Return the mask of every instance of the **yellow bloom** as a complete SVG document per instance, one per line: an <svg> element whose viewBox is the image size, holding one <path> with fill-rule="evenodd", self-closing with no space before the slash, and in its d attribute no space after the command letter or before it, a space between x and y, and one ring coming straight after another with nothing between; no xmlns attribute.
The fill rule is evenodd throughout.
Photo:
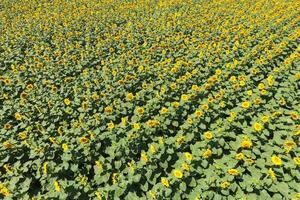
<svg viewBox="0 0 300 200"><path fill-rule="evenodd" d="M107 114L111 114L113 110L114 109L110 106L106 106L108 107L105 107L104 112Z"/></svg>
<svg viewBox="0 0 300 200"><path fill-rule="evenodd" d="M61 189L58 181L54 181L54 187L57 192L60 192Z"/></svg>
<svg viewBox="0 0 300 200"><path fill-rule="evenodd" d="M139 130L140 129L140 125L138 123L134 123L133 125L134 129Z"/></svg>
<svg viewBox="0 0 300 200"><path fill-rule="evenodd" d="M207 158L211 157L212 153L213 152L209 149L208 149L201 155L205 158Z"/></svg>
<svg viewBox="0 0 300 200"><path fill-rule="evenodd" d="M43 170L44 174L47 174L47 168L48 162L45 162L43 165Z"/></svg>
<svg viewBox="0 0 300 200"><path fill-rule="evenodd" d="M242 152L237 154L236 153L235 159L240 160L242 160L244 158L244 154Z"/></svg>
<svg viewBox="0 0 300 200"><path fill-rule="evenodd" d="M62 147L64 151L68 151L69 148L67 143L63 143L62 146Z"/></svg>
<svg viewBox="0 0 300 200"><path fill-rule="evenodd" d="M1 183L0 184L0 194L1 194L5 197L7 197L11 195L11 194L7 188Z"/></svg>
<svg viewBox="0 0 300 200"><path fill-rule="evenodd" d="M140 159L145 162L148 162L148 158L147 153L146 155L143 151L141 154L141 158Z"/></svg>
<svg viewBox="0 0 300 200"><path fill-rule="evenodd" d="M235 176L239 174L239 171L236 169L229 169L227 172L231 175Z"/></svg>
<svg viewBox="0 0 300 200"><path fill-rule="evenodd" d="M88 138L85 137L81 137L79 140L80 143L83 144L87 143L88 142Z"/></svg>
<svg viewBox="0 0 300 200"><path fill-rule="evenodd" d="M118 174L119 173L113 173L112 176L112 183L115 184L118 182L118 176L117 178Z"/></svg>
<svg viewBox="0 0 300 200"><path fill-rule="evenodd" d="M256 131L260 131L264 128L263 127L260 123L256 122L256 124L255 122L253 126L255 130Z"/></svg>
<svg viewBox="0 0 300 200"><path fill-rule="evenodd" d="M188 160L192 160L193 157L191 153L187 152L184 154L186 159Z"/></svg>
<svg viewBox="0 0 300 200"><path fill-rule="evenodd" d="M242 103L242 108L246 108L245 109L250 107L250 102L246 101Z"/></svg>
<svg viewBox="0 0 300 200"><path fill-rule="evenodd" d="M181 179L183 176L182 172L180 170L176 169L174 170L173 171L173 175L177 178Z"/></svg>
<svg viewBox="0 0 300 200"><path fill-rule="evenodd" d="M126 123L127 117L122 117L121 120L121 125L122 127L126 127Z"/></svg>
<svg viewBox="0 0 300 200"><path fill-rule="evenodd" d="M22 115L19 113L15 113L15 119L19 121L22 120Z"/></svg>
<svg viewBox="0 0 300 200"><path fill-rule="evenodd" d="M129 101L133 100L134 96L133 93L128 93L126 97L127 101Z"/></svg>
<svg viewBox="0 0 300 200"><path fill-rule="evenodd" d="M163 177L161 178L161 182L165 187L169 187L170 186L169 183L168 179Z"/></svg>
<svg viewBox="0 0 300 200"><path fill-rule="evenodd" d="M142 115L144 112L144 108L140 107L139 106L136 110L136 112L140 115Z"/></svg>
<svg viewBox="0 0 300 200"><path fill-rule="evenodd" d="M281 158L275 155L273 155L271 159L274 165L281 166L282 165L282 161Z"/></svg>
<svg viewBox="0 0 300 200"><path fill-rule="evenodd" d="M289 152L296 146L296 143L294 141L288 140L286 142L285 140L284 146L288 153Z"/></svg>
<svg viewBox="0 0 300 200"><path fill-rule="evenodd" d="M209 108L208 104L203 104L201 107L202 109L207 111Z"/></svg>
<svg viewBox="0 0 300 200"><path fill-rule="evenodd" d="M149 193L148 191L149 195L152 199L156 199L156 193L153 191L149 191Z"/></svg>
<svg viewBox="0 0 300 200"><path fill-rule="evenodd" d="M162 113L160 114L164 114L168 112L168 109L164 107L163 107L160 112Z"/></svg>
<svg viewBox="0 0 300 200"><path fill-rule="evenodd" d="M4 126L4 129L7 130L11 129L12 125L11 125L8 123L7 122Z"/></svg>
<svg viewBox="0 0 300 200"><path fill-rule="evenodd" d="M248 96L252 96L253 93L252 90L248 90L247 93Z"/></svg>
<svg viewBox="0 0 300 200"><path fill-rule="evenodd" d="M265 115L261 117L261 121L265 123L267 123L269 120L269 116Z"/></svg>
<svg viewBox="0 0 300 200"><path fill-rule="evenodd" d="M150 151L153 155L156 151L156 149L154 145L152 143L150 146Z"/></svg>
<svg viewBox="0 0 300 200"><path fill-rule="evenodd" d="M204 133L204 135L205 139L210 140L212 139L213 135L211 131L208 131Z"/></svg>
<svg viewBox="0 0 300 200"><path fill-rule="evenodd" d="M294 161L296 165L300 165L300 158L298 157L294 157L293 160Z"/></svg>
<svg viewBox="0 0 300 200"><path fill-rule="evenodd" d="M9 141L5 141L4 143L3 141L3 146L8 149L13 147L12 143Z"/></svg>
<svg viewBox="0 0 300 200"><path fill-rule="evenodd" d="M71 101L67 98L65 99L64 100L65 105L68 105L66 106L70 105Z"/></svg>
<svg viewBox="0 0 300 200"><path fill-rule="evenodd" d="M102 196L101 196L100 192L96 191L95 194L98 200L102 200Z"/></svg>
<svg viewBox="0 0 300 200"><path fill-rule="evenodd" d="M252 144L251 140L247 139L245 140L243 140L241 144L241 145L243 148L247 148L247 149L251 148Z"/></svg>
<svg viewBox="0 0 300 200"><path fill-rule="evenodd" d="M259 90L263 90L265 87L266 86L262 83L258 83L260 84L258 86Z"/></svg>
<svg viewBox="0 0 300 200"><path fill-rule="evenodd" d="M297 112L291 112L291 114L290 115L293 120L297 120L299 118Z"/></svg>
<svg viewBox="0 0 300 200"><path fill-rule="evenodd" d="M195 114L195 116L199 118L200 117L202 116L202 112L200 110L196 110L194 114Z"/></svg>
<svg viewBox="0 0 300 200"><path fill-rule="evenodd" d="M182 163L181 168L184 170L188 171L190 168L188 164L186 163Z"/></svg>
<svg viewBox="0 0 300 200"><path fill-rule="evenodd" d="M231 184L227 181L225 181L221 183L220 186L222 189L225 189L229 187L230 185Z"/></svg>
<svg viewBox="0 0 300 200"><path fill-rule="evenodd" d="M176 102L172 102L172 106L176 108L178 108L180 105L180 103L175 101Z"/></svg>
<svg viewBox="0 0 300 200"><path fill-rule="evenodd" d="M170 86L172 90L175 90L176 88L176 83L172 83Z"/></svg>
<svg viewBox="0 0 300 200"><path fill-rule="evenodd" d="M271 180L276 180L276 175L272 168L269 168L268 173L271 177L273 179Z"/></svg>
<svg viewBox="0 0 300 200"><path fill-rule="evenodd" d="M185 94L182 94L181 96L181 100L186 101L188 101L189 100L189 96Z"/></svg>
<svg viewBox="0 0 300 200"><path fill-rule="evenodd" d="M27 133L28 132L24 131L22 132L21 132L18 134L20 138L24 140L25 139L27 138Z"/></svg>
<svg viewBox="0 0 300 200"><path fill-rule="evenodd" d="M111 122L107 124L108 129L113 129L115 126L113 122Z"/></svg>

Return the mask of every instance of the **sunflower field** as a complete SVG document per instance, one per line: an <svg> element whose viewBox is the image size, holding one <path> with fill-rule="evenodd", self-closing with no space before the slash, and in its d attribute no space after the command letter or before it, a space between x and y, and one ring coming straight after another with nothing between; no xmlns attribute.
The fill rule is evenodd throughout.
<svg viewBox="0 0 300 200"><path fill-rule="evenodd" d="M275 199L300 199L300 0L43 0L1 0L0 5L0 199L24 200L65 199L94 200L199 199Z"/></svg>

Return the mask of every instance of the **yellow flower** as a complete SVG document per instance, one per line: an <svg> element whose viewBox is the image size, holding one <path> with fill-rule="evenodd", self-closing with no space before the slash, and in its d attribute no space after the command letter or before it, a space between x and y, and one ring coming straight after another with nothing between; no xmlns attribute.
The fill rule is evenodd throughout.
<svg viewBox="0 0 300 200"><path fill-rule="evenodd" d="M190 168L188 164L186 163L182 163L181 168L184 170L188 171Z"/></svg>
<svg viewBox="0 0 300 200"><path fill-rule="evenodd" d="M260 123L256 122L256 124L255 122L253 126L255 130L256 131L260 131L264 128L263 127Z"/></svg>
<svg viewBox="0 0 300 200"><path fill-rule="evenodd" d="M4 143L3 141L3 146L8 149L13 147L12 143L9 141L5 141Z"/></svg>
<svg viewBox="0 0 300 200"><path fill-rule="evenodd" d="M144 108L142 107L137 107L136 112L140 115L142 115L144 112Z"/></svg>
<svg viewBox="0 0 300 200"><path fill-rule="evenodd" d="M70 105L71 101L67 98L65 99L64 100L65 105L68 105L66 106Z"/></svg>
<svg viewBox="0 0 300 200"><path fill-rule="evenodd" d="M149 193L148 191L149 195L152 199L156 199L156 193L153 191L149 191Z"/></svg>
<svg viewBox="0 0 300 200"><path fill-rule="evenodd" d="M107 114L111 114L113 110L114 109L110 106L106 106L108 107L105 107L104 112Z"/></svg>
<svg viewBox="0 0 300 200"><path fill-rule="evenodd" d="M154 145L152 143L150 146L150 151L153 155L156 151L156 149Z"/></svg>
<svg viewBox="0 0 300 200"><path fill-rule="evenodd" d="M133 125L134 129L139 130L140 129L140 125L138 123L134 123Z"/></svg>
<svg viewBox="0 0 300 200"><path fill-rule="evenodd" d="M113 129L115 126L113 122L111 122L107 124L108 129Z"/></svg>
<svg viewBox="0 0 300 200"><path fill-rule="evenodd" d="M248 96L252 96L253 93L252 90L248 90L247 93Z"/></svg>
<svg viewBox="0 0 300 200"><path fill-rule="evenodd" d="M265 115L261 117L261 121L265 123L267 123L269 120L269 116Z"/></svg>
<svg viewBox="0 0 300 200"><path fill-rule="evenodd" d="M231 184L227 181L225 181L221 183L220 186L222 189L225 189L229 187L230 185Z"/></svg>
<svg viewBox="0 0 300 200"><path fill-rule="evenodd" d="M88 142L88 138L85 137L81 137L79 140L80 143L83 144L87 143Z"/></svg>
<svg viewBox="0 0 300 200"><path fill-rule="evenodd" d="M133 93L128 93L126 97L127 101L129 101L133 100L134 96Z"/></svg>
<svg viewBox="0 0 300 200"><path fill-rule="evenodd" d="M286 142L285 140L284 146L287 151L287 153L291 151L296 145L296 143L294 141L288 140Z"/></svg>
<svg viewBox="0 0 300 200"><path fill-rule="evenodd" d="M169 183L168 179L163 177L161 178L161 182L165 187L169 187L170 186Z"/></svg>
<svg viewBox="0 0 300 200"><path fill-rule="evenodd" d="M240 160L242 160L244 158L244 154L242 153L243 152L239 153L235 155L235 159Z"/></svg>
<svg viewBox="0 0 300 200"><path fill-rule="evenodd" d="M22 115L19 113L15 113L15 119L19 121L22 120Z"/></svg>
<svg viewBox="0 0 300 200"><path fill-rule="evenodd" d="M246 109L250 107L250 102L246 101L242 103L242 108L245 108Z"/></svg>
<svg viewBox="0 0 300 200"><path fill-rule="evenodd" d="M68 151L69 148L67 143L63 143L62 146L62 147L64 151Z"/></svg>
<svg viewBox="0 0 300 200"><path fill-rule="evenodd" d="M272 168L269 168L268 173L271 177L273 179L271 180L276 180L276 175Z"/></svg>
<svg viewBox="0 0 300 200"><path fill-rule="evenodd" d="M160 122L156 120L149 120L146 122L147 126L152 127L159 125L160 125Z"/></svg>
<svg viewBox="0 0 300 200"><path fill-rule="evenodd" d="M259 90L263 90L265 87L266 86L262 83L258 83L260 84L258 86Z"/></svg>
<svg viewBox="0 0 300 200"><path fill-rule="evenodd" d="M251 148L252 144L251 140L247 139L245 140L243 140L241 144L242 147L247 149Z"/></svg>
<svg viewBox="0 0 300 200"><path fill-rule="evenodd" d="M47 168L48 162L45 162L43 165L43 170L44 174L47 174Z"/></svg>
<svg viewBox="0 0 300 200"><path fill-rule="evenodd" d="M95 194L98 200L102 200L102 196L101 196L100 192L96 191Z"/></svg>
<svg viewBox="0 0 300 200"><path fill-rule="evenodd" d="M175 101L176 102L172 102L172 106L176 108L178 108L180 105L180 103Z"/></svg>
<svg viewBox="0 0 300 200"><path fill-rule="evenodd" d="M294 161L296 165L300 165L300 158L298 157L294 157L293 160Z"/></svg>
<svg viewBox="0 0 300 200"><path fill-rule="evenodd" d="M176 169L174 170L173 171L173 175L177 178L181 179L183 176L182 172L180 170Z"/></svg>
<svg viewBox="0 0 300 200"><path fill-rule="evenodd" d="M164 114L168 112L168 109L164 107L163 107L160 112L162 113L160 114Z"/></svg>
<svg viewBox="0 0 300 200"><path fill-rule="evenodd" d="M172 83L170 86L172 90L175 90L176 88L176 83Z"/></svg>
<svg viewBox="0 0 300 200"><path fill-rule="evenodd" d="M208 149L201 155L205 158L207 158L211 157L212 153L213 152L209 149Z"/></svg>
<svg viewBox="0 0 300 200"><path fill-rule="evenodd" d="M266 95L267 94L267 90L261 90L261 94L264 95Z"/></svg>
<svg viewBox="0 0 300 200"><path fill-rule="evenodd" d="M146 155L143 151L141 154L141 158L140 159L145 162L148 162L148 158L147 153Z"/></svg>
<svg viewBox="0 0 300 200"><path fill-rule="evenodd" d="M88 104L85 100L84 103L83 101L81 105L83 110L87 110L88 108Z"/></svg>
<svg viewBox="0 0 300 200"><path fill-rule="evenodd" d="M282 161L281 158L275 155L273 155L271 159L274 165L281 166L282 165Z"/></svg>
<svg viewBox="0 0 300 200"><path fill-rule="evenodd" d="M112 176L112 183L115 184L118 182L118 176L117 178L118 174L119 173L113 173Z"/></svg>
<svg viewBox="0 0 300 200"><path fill-rule="evenodd" d="M192 160L193 157L191 153L187 152L184 154L186 159L188 160Z"/></svg>
<svg viewBox="0 0 300 200"><path fill-rule="evenodd" d="M195 116L199 118L200 117L202 116L202 112L200 110L196 110L194 114L195 114Z"/></svg>
<svg viewBox="0 0 300 200"><path fill-rule="evenodd" d="M290 115L293 120L297 120L299 118L297 112L291 112L291 114Z"/></svg>
<svg viewBox="0 0 300 200"><path fill-rule="evenodd" d="M227 172L231 175L235 176L239 174L239 171L236 169L229 169Z"/></svg>
<svg viewBox="0 0 300 200"><path fill-rule="evenodd" d="M126 127L126 123L127 117L122 117L121 120L121 125L122 127Z"/></svg>
<svg viewBox="0 0 300 200"><path fill-rule="evenodd" d="M58 181L54 181L54 187L57 192L60 192L61 189Z"/></svg>
<svg viewBox="0 0 300 200"><path fill-rule="evenodd" d="M33 89L33 85L32 84L28 84L26 87L26 89L31 90Z"/></svg>
<svg viewBox="0 0 300 200"><path fill-rule="evenodd" d="M12 125L11 125L8 123L7 122L4 126L4 129L7 130L11 129Z"/></svg>
<svg viewBox="0 0 300 200"><path fill-rule="evenodd" d="M188 101L189 100L189 96L185 94L182 94L181 96L181 100L186 101Z"/></svg>
<svg viewBox="0 0 300 200"><path fill-rule="evenodd" d="M211 131L208 131L204 133L204 135L205 139L210 140L212 139L213 135Z"/></svg>
<svg viewBox="0 0 300 200"><path fill-rule="evenodd" d="M208 104L203 104L201 107L202 109L207 111L209 108Z"/></svg>
<svg viewBox="0 0 300 200"><path fill-rule="evenodd" d="M7 197L11 195L11 194L7 188L1 183L0 184L0 194L1 194L5 197Z"/></svg>
<svg viewBox="0 0 300 200"><path fill-rule="evenodd" d="M18 134L21 139L26 139L27 137L27 133L28 132L25 131L21 132Z"/></svg>

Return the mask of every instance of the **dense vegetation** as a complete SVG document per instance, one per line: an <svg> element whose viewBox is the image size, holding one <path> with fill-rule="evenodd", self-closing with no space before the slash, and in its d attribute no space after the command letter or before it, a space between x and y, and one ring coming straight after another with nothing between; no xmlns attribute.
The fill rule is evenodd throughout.
<svg viewBox="0 0 300 200"><path fill-rule="evenodd" d="M0 198L15 199L131 199L300 199L300 150L299 146L300 126L299 110L300 48L300 0L104 0L5 0L0 3Z"/></svg>

